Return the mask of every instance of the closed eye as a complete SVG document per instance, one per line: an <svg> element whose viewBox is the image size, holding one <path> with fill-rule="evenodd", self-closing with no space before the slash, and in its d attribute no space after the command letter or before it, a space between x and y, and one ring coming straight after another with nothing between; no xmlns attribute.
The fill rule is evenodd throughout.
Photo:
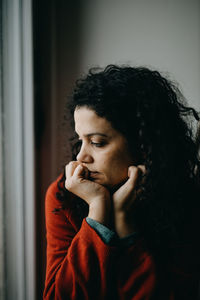
<svg viewBox="0 0 200 300"><path fill-rule="evenodd" d="M91 145L95 146L96 147L102 147L107 143L103 142L98 142L100 143L92 142L91 140Z"/></svg>

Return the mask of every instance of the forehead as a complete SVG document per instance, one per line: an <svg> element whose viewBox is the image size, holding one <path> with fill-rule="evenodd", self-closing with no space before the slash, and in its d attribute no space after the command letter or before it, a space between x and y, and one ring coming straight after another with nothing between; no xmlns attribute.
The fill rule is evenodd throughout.
<svg viewBox="0 0 200 300"><path fill-rule="evenodd" d="M90 109L85 107L80 107L82 108L76 108L74 114L75 126L75 130L79 135L86 134L90 134L93 132L99 132L105 134L115 134L116 132L111 125L111 123L104 118L98 116L94 111Z"/></svg>

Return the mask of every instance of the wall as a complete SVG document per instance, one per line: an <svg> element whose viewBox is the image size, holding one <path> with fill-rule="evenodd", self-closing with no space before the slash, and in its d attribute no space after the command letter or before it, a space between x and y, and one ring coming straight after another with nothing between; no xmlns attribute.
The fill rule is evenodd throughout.
<svg viewBox="0 0 200 300"><path fill-rule="evenodd" d="M68 141L71 134L71 129L68 122L64 121L65 113L66 100L72 89L73 84L79 73L80 59L80 21L81 1L72 1L61 0L57 1L51 0L33 1L34 53L34 86L35 134L35 171L36 193L36 201L35 205L36 213L36 247L37 259L36 272L37 276L36 281L36 299L42 299L42 295L44 286L45 270L45 251L46 249L44 207L46 190L49 185L63 170L63 166L69 159L70 154L69 151L70 147Z"/></svg>
<svg viewBox="0 0 200 300"><path fill-rule="evenodd" d="M111 63L129 63L133 65L142 65L151 66L165 72L169 72L172 78L178 81L186 97L189 99L190 103L200 110L200 7L200 0L138 0L109 0L94 1L86 0L84 3L82 15L82 36L81 34L82 43L81 70L85 71L90 65L105 65Z"/></svg>

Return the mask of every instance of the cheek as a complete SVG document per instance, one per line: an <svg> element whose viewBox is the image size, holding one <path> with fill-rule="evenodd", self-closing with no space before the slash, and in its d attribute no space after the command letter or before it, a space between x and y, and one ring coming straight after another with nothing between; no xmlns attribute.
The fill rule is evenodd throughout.
<svg viewBox="0 0 200 300"><path fill-rule="evenodd" d="M127 176L128 172L128 168L130 165L131 164L127 161L127 157L124 157L118 153L116 155L110 156L109 156L105 159L101 161L101 167L103 172L108 179L113 179L124 180Z"/></svg>

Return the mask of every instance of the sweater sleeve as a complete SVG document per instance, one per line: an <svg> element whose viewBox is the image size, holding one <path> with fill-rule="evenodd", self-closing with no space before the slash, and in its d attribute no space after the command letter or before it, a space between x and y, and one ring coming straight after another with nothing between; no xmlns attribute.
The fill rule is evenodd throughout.
<svg viewBox="0 0 200 300"><path fill-rule="evenodd" d="M118 237L116 233L108 228L102 224L88 217L87 216L86 220L89 225L95 230L105 243L111 245L115 245L127 247L130 246L135 243L139 236L140 235L136 232L133 233L125 237L121 238Z"/></svg>
<svg viewBox="0 0 200 300"><path fill-rule="evenodd" d="M89 225L94 229L104 242L105 244L114 245L116 243L117 237L116 233L108 228L102 224L96 221L91 218L87 217L86 220Z"/></svg>
<svg viewBox="0 0 200 300"><path fill-rule="evenodd" d="M43 299L54 299L58 300L69 299L75 300L82 299L107 299L107 295L109 295L110 284L112 281L111 270L115 260L116 254L116 247L113 247L106 244L103 241L93 228L84 219L78 232L70 221L70 215L67 217L62 210L55 213L51 213L59 204L55 196L55 182L48 190L46 195L45 206L47 241L47 262L45 287L43 295Z"/></svg>

